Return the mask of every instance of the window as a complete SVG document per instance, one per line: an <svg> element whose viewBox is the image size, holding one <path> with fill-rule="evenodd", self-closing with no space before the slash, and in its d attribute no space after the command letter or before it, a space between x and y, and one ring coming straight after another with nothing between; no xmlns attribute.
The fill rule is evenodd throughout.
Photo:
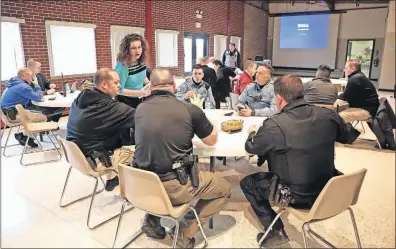
<svg viewBox="0 0 396 249"><path fill-rule="evenodd" d="M221 35L215 35L214 38L214 57L219 60L221 61L223 56L224 51L227 49L227 36Z"/></svg>
<svg viewBox="0 0 396 249"><path fill-rule="evenodd" d="M158 30L158 28L155 32L156 50L156 67L178 67L178 36L179 32L175 31L165 30Z"/></svg>
<svg viewBox="0 0 396 249"><path fill-rule="evenodd" d="M240 49L241 43L241 39L240 37L232 36L230 38L230 42L233 43L235 43L236 47L239 52L241 51Z"/></svg>
<svg viewBox="0 0 396 249"><path fill-rule="evenodd" d="M46 26L48 50L49 56L51 76L72 75L96 73L97 68L96 56L95 37L94 30L96 26L92 24L49 21L46 21Z"/></svg>
<svg viewBox="0 0 396 249"><path fill-rule="evenodd" d="M21 36L20 28L20 24L25 22L23 19L12 18L8 17L1 17L1 81L8 80L17 75L17 71L24 66L24 55Z"/></svg>
<svg viewBox="0 0 396 249"><path fill-rule="evenodd" d="M130 34L134 34L132 33L138 34L144 37L144 33L146 29L137 27L119 26L111 26L110 30L111 32L111 43L112 61L113 67L115 67L117 60L116 60L118 52L119 52L119 47L123 38L127 35Z"/></svg>

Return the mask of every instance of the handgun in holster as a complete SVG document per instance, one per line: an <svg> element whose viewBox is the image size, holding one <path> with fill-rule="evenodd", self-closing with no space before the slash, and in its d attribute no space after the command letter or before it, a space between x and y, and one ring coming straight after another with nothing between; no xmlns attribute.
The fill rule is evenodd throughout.
<svg viewBox="0 0 396 249"><path fill-rule="evenodd" d="M87 157L87 160L93 169L95 169L97 168L97 164L96 162L97 160L101 163L107 168L112 167L112 164L109 152L105 150L97 151L95 150L91 152L89 157Z"/></svg>
<svg viewBox="0 0 396 249"><path fill-rule="evenodd" d="M279 184L280 178L276 175L274 175L271 182L270 188L270 192L269 201L271 205L278 206L282 208L288 207L290 202L292 202L292 193L290 188L284 184Z"/></svg>

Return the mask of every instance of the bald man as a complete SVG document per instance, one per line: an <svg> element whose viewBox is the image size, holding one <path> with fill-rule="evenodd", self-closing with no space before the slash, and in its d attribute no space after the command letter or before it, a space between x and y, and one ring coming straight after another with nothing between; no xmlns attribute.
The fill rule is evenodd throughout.
<svg viewBox="0 0 396 249"><path fill-rule="evenodd" d="M185 175L189 176L194 158L192 154L193 150L192 140L195 134L205 144L211 146L217 142L217 130L208 120L201 108L189 103L179 101L173 93L173 86L174 82L172 73L168 69L158 68L151 73L151 95L137 107L135 118L135 134L136 148L133 165L135 167L156 173L160 178L172 204L176 206L188 203L195 199L199 200L195 207L202 225L223 209L227 203L231 193L231 186L226 180L210 172L198 172L199 185L193 188L190 177L184 182L179 176ZM193 248L195 243L194 236L199 229L197 221L193 215L186 215L186 225L180 227L177 243L178 247L185 248ZM164 235L158 218L147 214L142 230L147 236L162 239Z"/></svg>
<svg viewBox="0 0 396 249"><path fill-rule="evenodd" d="M121 146L129 144L122 144L121 133L124 129L129 130L134 127L134 119L135 109L123 103L114 100L114 97L119 93L120 85L119 76L115 70L107 68L102 68L95 73L94 80L94 90L86 89L82 91L73 103L70 110L67 128L67 140L75 142L84 154L94 170L100 170L106 167L117 169L119 163L129 164L132 161L133 153L131 149ZM106 191L112 191L119 183L118 176L114 173L107 175ZM99 160L101 164L95 163Z"/></svg>
<svg viewBox="0 0 396 249"><path fill-rule="evenodd" d="M1 107L3 112L11 122L19 122L19 118L15 107L18 104L20 104L26 108L28 108L31 101L41 101L43 94L41 90L40 86L32 83L33 74L31 70L27 68L23 68L18 71L17 76L10 79L6 84L6 89L3 93L1 99ZM47 121L47 117L40 113L34 113L28 112L29 117L32 122L43 122ZM14 134L15 138L21 145L25 145L27 137L22 133ZM34 143L33 139L29 139L28 145L31 147L37 147L38 145Z"/></svg>
<svg viewBox="0 0 396 249"><path fill-rule="evenodd" d="M214 69L214 61L216 60L215 57L209 57L207 61L207 66L213 69Z"/></svg>

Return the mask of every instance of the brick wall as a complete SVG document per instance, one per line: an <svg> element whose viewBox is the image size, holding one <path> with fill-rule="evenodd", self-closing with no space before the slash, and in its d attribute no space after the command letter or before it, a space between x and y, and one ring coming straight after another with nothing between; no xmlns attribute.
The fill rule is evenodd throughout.
<svg viewBox="0 0 396 249"><path fill-rule="evenodd" d="M97 67L111 67L110 25L126 25L145 28L145 0L113 1L53 1L45 0L41 1L1 0L1 15L25 19L25 24L21 24L22 39L26 61L33 58L41 62L43 73L53 82L59 84L61 79L49 77L50 73L45 26L45 20L91 23L96 25L95 33L96 43ZM204 33L209 35L209 55L213 55L213 35L218 34L227 35L227 1L152 1L153 32L153 53L152 59L155 66L155 29L179 30L178 67L171 70L178 75L182 75L184 67L184 51L183 42L184 32ZM231 1L230 35L241 36L243 44L244 12L244 3L237 1ZM195 12L198 8L203 11L202 28L195 29ZM65 79L70 82L91 77L90 75L66 76Z"/></svg>

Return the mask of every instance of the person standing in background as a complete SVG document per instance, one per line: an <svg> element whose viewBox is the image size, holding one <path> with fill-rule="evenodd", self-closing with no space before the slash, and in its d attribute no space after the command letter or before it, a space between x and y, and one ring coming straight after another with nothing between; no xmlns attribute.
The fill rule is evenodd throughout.
<svg viewBox="0 0 396 249"><path fill-rule="evenodd" d="M229 48L227 51L226 49L223 55L222 62L224 66L229 67L233 70L237 69L235 68L240 68L240 54L238 50L236 49L235 44L236 43L230 43Z"/></svg>
<svg viewBox="0 0 396 249"><path fill-rule="evenodd" d="M120 77L120 89L119 94L115 98L116 100L135 108L141 103L141 97L145 97L150 94L150 90L144 90L143 88L149 81L146 76L147 71L146 66L149 60L147 41L139 34L127 34L121 42L119 52L117 56L117 63L115 69ZM131 129L131 132L125 131L121 134L123 144L127 145L134 144L134 138L130 136L133 132Z"/></svg>
<svg viewBox="0 0 396 249"><path fill-rule="evenodd" d="M209 57L207 63L208 61L207 66L209 67L213 69L214 69L214 61L216 60L215 57Z"/></svg>
<svg viewBox="0 0 396 249"><path fill-rule="evenodd" d="M200 64L203 68L203 74L204 72L203 81L204 81L210 85L212 89L212 93L214 89L216 84L217 78L215 70L207 66L207 59L204 57L200 57L198 60L198 64Z"/></svg>
<svg viewBox="0 0 396 249"><path fill-rule="evenodd" d="M214 70L216 71L217 77L216 87L216 91L214 96L216 104L216 109L220 109L221 102L226 102L226 97L229 97L229 93L231 92L231 78L234 78L236 75L231 68L227 67L224 67L221 61L215 59L214 64Z"/></svg>

